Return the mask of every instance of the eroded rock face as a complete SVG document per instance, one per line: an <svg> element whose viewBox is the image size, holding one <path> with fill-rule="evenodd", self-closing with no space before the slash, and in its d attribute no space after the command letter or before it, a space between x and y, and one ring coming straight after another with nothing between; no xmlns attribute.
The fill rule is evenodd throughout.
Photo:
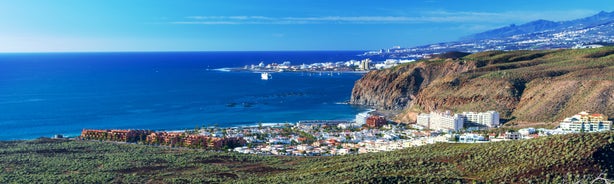
<svg viewBox="0 0 614 184"><path fill-rule="evenodd" d="M504 119L522 122L544 122L557 121L583 111L601 113L614 118L614 55L610 54L602 55L598 58L586 57L598 53L610 53L614 48L586 50L531 51L499 52L477 53L457 60L445 59L418 62L391 69L370 72L356 82L352 92L351 103L372 106L385 110L400 110L398 121L411 123L419 112L429 112L435 110L452 110L456 112L498 110Z"/></svg>
<svg viewBox="0 0 614 184"><path fill-rule="evenodd" d="M373 106L387 110L400 110L408 107L409 103L414 100L419 93L421 89L425 88L431 83L439 78L443 78L464 72L476 67L474 63L448 61L439 63L420 63L409 65L387 70L369 72L362 78L356 82L352 92L351 103L356 104Z"/></svg>
<svg viewBox="0 0 614 184"><path fill-rule="evenodd" d="M423 93L419 94L415 104L419 105L423 111L429 112L440 109L448 109L456 111L482 111L495 110L505 115L504 113L513 111L519 101L520 97L517 92L517 90L512 82L506 80L486 79L480 78L464 82L456 87L446 83L435 83L426 87Z"/></svg>

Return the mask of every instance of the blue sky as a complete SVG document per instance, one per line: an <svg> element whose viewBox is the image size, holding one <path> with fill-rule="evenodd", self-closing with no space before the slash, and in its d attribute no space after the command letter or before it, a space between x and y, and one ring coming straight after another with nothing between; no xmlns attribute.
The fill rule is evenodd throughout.
<svg viewBox="0 0 614 184"><path fill-rule="evenodd" d="M568 20L589 16L602 11L614 11L614 4L609 0L559 0L555 1L535 0L412 0L402 1L290 0L207 0L197 1L179 0L171 1L143 0L102 0L98 1L68 0L1 0L0 5L0 52L143 51L237 51L284 50L367 50L385 48L397 45L407 47L439 42L452 41L466 35L512 24L520 24L539 19L554 20Z"/></svg>

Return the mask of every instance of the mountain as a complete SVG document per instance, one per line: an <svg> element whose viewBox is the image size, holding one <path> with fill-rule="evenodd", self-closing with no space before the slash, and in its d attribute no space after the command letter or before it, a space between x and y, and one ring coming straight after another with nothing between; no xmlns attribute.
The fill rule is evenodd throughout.
<svg viewBox="0 0 614 184"><path fill-rule="evenodd" d="M560 32L572 30L577 30L584 29L614 22L614 12L607 12L603 11L593 16L580 19L569 21L563 21L557 22L545 20L538 20L534 21L524 24L518 26L513 24L509 26L487 31L485 32L479 33L462 38L460 40L472 40L493 39L497 39L509 37L516 35L529 34L539 32Z"/></svg>
<svg viewBox="0 0 614 184"><path fill-rule="evenodd" d="M476 34L461 38L461 40L475 40L488 39L503 38L515 35L525 34L553 29L560 26L562 24L556 22L545 20L538 20L517 26L513 24L507 27L500 28Z"/></svg>
<svg viewBox="0 0 614 184"><path fill-rule="evenodd" d="M404 48L384 49L376 51L370 51L363 54L366 56L377 56L389 58L409 58L420 59L434 54L452 51L468 52L473 53L492 50L540 50L570 48L593 47L592 44L598 43L603 44L609 44L614 43L614 12L605 12L603 11L595 15L588 17L574 20L557 22L545 20L538 20L520 25L512 25L467 36L462 38L458 41L439 43L409 48Z"/></svg>
<svg viewBox="0 0 614 184"><path fill-rule="evenodd" d="M502 120L511 122L507 125L540 122L554 122L573 115L581 111L588 111L606 114L610 117L614 117L614 47L604 47L595 49L581 49L522 51L491 51L476 53L459 58L436 58L414 62L389 69L369 72L355 83L350 102L356 104L373 106L379 109L400 112L396 118L401 122L411 122L415 120L417 113L438 110L450 110L458 112L495 110L500 112Z"/></svg>

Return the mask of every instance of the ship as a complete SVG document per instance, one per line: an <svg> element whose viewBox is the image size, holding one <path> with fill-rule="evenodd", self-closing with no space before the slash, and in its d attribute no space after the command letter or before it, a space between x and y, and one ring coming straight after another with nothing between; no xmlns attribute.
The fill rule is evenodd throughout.
<svg viewBox="0 0 614 184"><path fill-rule="evenodd" d="M261 79L263 80L267 80L272 79L272 78L271 74L267 72L263 72L262 74L261 72Z"/></svg>

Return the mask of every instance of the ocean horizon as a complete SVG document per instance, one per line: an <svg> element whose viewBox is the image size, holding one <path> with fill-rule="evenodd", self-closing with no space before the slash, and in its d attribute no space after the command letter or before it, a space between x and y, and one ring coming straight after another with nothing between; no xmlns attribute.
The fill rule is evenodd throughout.
<svg viewBox="0 0 614 184"><path fill-rule="evenodd" d="M0 54L0 127L4 133L0 135L0 140L34 139L40 137L50 137L56 134L75 137L83 129L127 129L182 130L205 126L228 127L254 125L261 123L292 123L302 120L352 120L357 113L365 111L366 107L355 106L344 103L349 100L353 83L363 75L359 73L338 73L321 75L305 72L294 72L272 73L273 80L261 80L258 72L228 72L219 68L240 67L253 64L289 61L295 64L344 61L360 58L357 51L285 52L180 52L72 53L22 53Z"/></svg>

